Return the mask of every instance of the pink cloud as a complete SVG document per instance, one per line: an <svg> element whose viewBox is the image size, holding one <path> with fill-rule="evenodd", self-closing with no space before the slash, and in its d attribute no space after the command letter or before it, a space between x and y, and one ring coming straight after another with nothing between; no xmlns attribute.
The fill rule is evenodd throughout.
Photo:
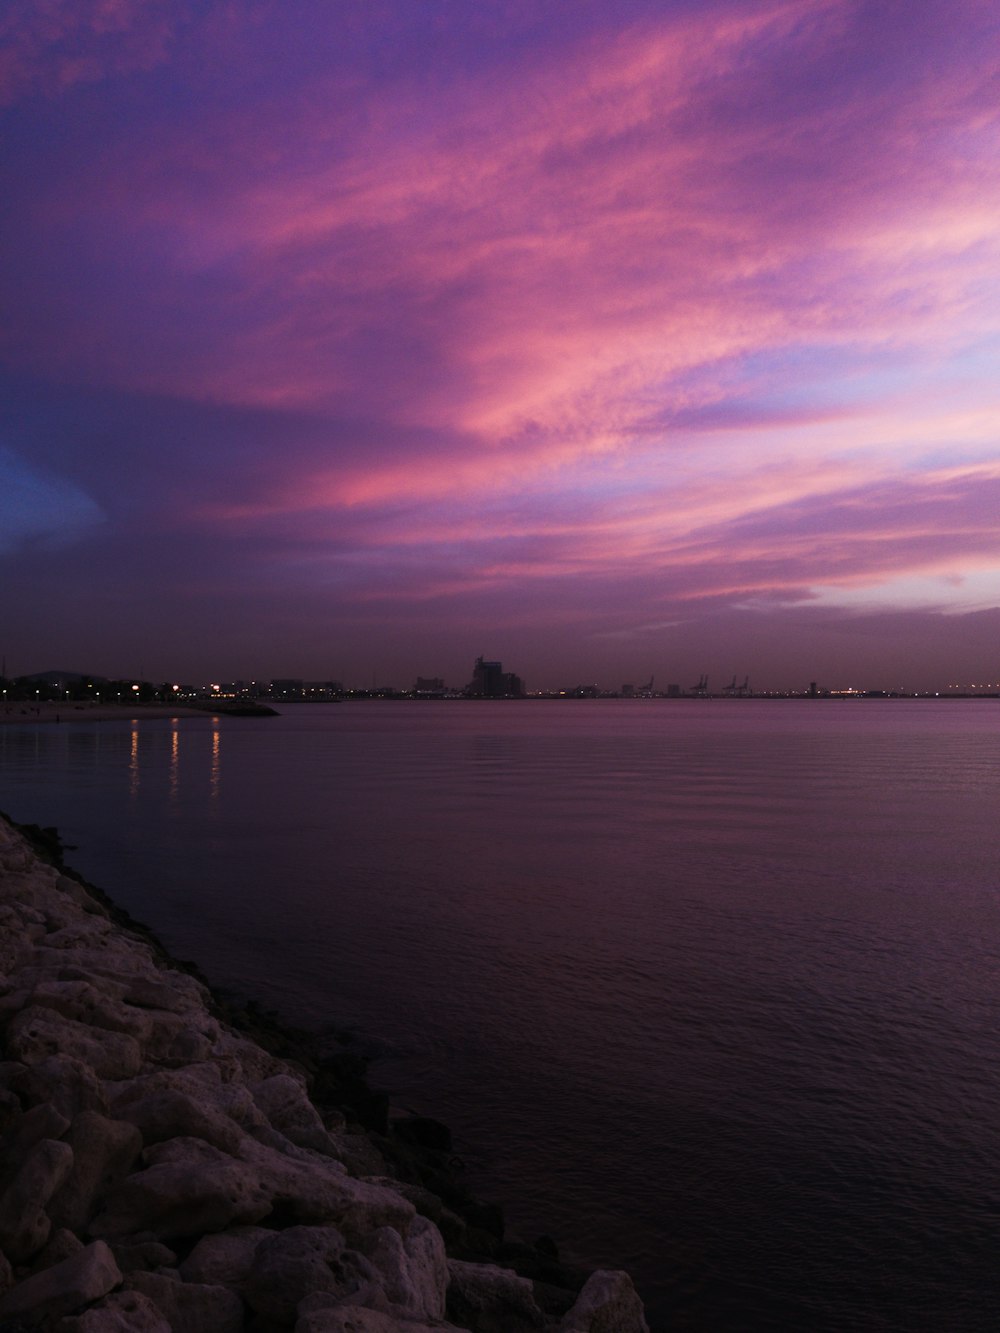
<svg viewBox="0 0 1000 1333"><path fill-rule="evenodd" d="M634 424L642 404L691 367L803 341L937 337L964 329L969 297L997 260L986 226L997 172L947 158L951 201L927 198L940 167L913 151L926 125L962 109L917 85L906 105L906 137L896 121L871 131L869 106L823 102L796 122L802 146L763 116L698 120L723 90L758 77L751 62L775 47L785 60L817 60L831 29L844 28L851 7L830 3L803 24L800 6L777 5L750 18L692 19L622 33L609 47L583 43L548 59L541 92L531 93L540 71L484 89L456 79L432 118L407 89L380 94L379 114L363 125L348 121L324 165L323 138L343 117L344 88L319 85L287 116L266 126L239 110L205 136L155 140L148 158L183 194L150 179L135 199L134 145L126 144L121 187L102 179L100 208L117 193L135 209L134 241L142 246L145 226L167 241L165 282L195 285L205 273L226 275L219 294L220 329L191 337L192 353L108 368L147 387L256 404L388 412L397 423L448 426L491 441L516 441L526 429L592 436L596 419L616 438ZM349 350L366 331L383 329L392 309L435 364L418 377L366 350L366 383L360 383ZM918 295L899 235L918 236L926 234ZM825 182L804 160L839 147ZM200 203L187 189L195 173L216 184ZM234 147L240 175L230 178L224 161ZM788 185L767 184L780 170L792 174ZM976 191L978 215L963 212Z"/></svg>
<svg viewBox="0 0 1000 1333"><path fill-rule="evenodd" d="M0 108L31 96L56 97L79 85L91 84L126 73L149 70L166 61L175 27L190 17L188 7L177 0L48 0L44 5L15 0L0 13Z"/></svg>
<svg viewBox="0 0 1000 1333"><path fill-rule="evenodd" d="M340 592L367 606L460 605L478 591L501 601L527 586L548 614L586 622L596 606L618 633L701 602L806 601L827 585L873 586L912 570L952 579L1000 563L983 496L995 498L996 406L991 350L1000 336L998 119L989 53L990 9L974 4L942 26L943 6L773 3L641 7L612 21L601 9L510 56L479 39L511 31L497 14L478 14L457 59L405 59L406 7L380 10L390 35L370 48L363 7L345 6L342 27L313 10L322 59L273 7L224 6L212 16L151 6L59 4L9 23L8 97L59 104L61 147L50 108L16 146L24 169L4 241L5 360L21 374L125 394L158 420L166 402L178 409L183 467L164 463L172 443L123 412L115 460L99 483L113 494L133 452L148 459L120 500L141 525L229 543L277 581L337 575ZM521 34L536 20L530 5L516 11Z"/></svg>

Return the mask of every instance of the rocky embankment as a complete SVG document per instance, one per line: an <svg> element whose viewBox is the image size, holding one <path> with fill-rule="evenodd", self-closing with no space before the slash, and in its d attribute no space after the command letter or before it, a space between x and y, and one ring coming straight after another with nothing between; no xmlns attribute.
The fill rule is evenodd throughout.
<svg viewBox="0 0 1000 1333"><path fill-rule="evenodd" d="M647 1333L641 1304L626 1273L600 1271L578 1284L548 1242L531 1247L505 1243L495 1213L462 1191L447 1170L444 1128L425 1121L366 1131L354 1122L356 1105L368 1098L360 1081L304 1056L263 1024L254 1035L233 1025L206 986L95 890L44 860L16 828L0 817L0 1333L42 1329L78 1333L424 1333L430 1329L496 1333ZM348 1115L329 1100L339 1078ZM283 1042L295 1059L276 1055Z"/></svg>

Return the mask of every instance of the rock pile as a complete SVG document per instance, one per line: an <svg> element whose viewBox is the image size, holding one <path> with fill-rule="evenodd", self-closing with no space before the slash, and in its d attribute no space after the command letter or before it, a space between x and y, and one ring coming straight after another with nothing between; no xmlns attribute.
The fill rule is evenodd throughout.
<svg viewBox="0 0 1000 1333"><path fill-rule="evenodd" d="M0 817L0 1333L58 1329L64 1333L423 1333L430 1329L498 1333L647 1333L641 1303L625 1273L598 1271L560 1304L546 1285L495 1264L448 1257L441 1229L449 1210L426 1188L391 1179L376 1148L348 1132L343 1119L321 1115L310 1098L305 1074L222 1021L205 985L168 961L141 933L130 930L84 885L42 861L16 829Z"/></svg>

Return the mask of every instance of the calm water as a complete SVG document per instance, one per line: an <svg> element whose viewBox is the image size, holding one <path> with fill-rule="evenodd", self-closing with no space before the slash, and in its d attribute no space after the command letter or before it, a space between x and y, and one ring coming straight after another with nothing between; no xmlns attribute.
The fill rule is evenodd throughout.
<svg viewBox="0 0 1000 1333"><path fill-rule="evenodd" d="M593 703L317 705L288 710L283 717L0 728L0 806L17 819L59 825L76 865L224 988L271 1003L293 1022L349 1024L380 1053L374 1076L403 1102L448 1121L485 1194L504 1204L512 1228L531 1237L549 1231L578 1259L631 1269L656 1329L993 1330L1000 1322L1000 708L988 702L605 701Z"/></svg>

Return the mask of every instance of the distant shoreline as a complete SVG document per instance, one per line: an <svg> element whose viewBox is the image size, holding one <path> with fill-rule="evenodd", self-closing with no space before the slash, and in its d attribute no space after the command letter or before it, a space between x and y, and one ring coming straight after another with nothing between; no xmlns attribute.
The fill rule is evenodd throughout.
<svg viewBox="0 0 1000 1333"><path fill-rule="evenodd" d="M482 704L486 703L525 704L544 702L590 704L621 702L632 704L703 702L742 704L756 702L868 703L881 702L999 701L998 693L936 694L816 694L786 695L762 692L751 696L737 697L721 694L638 697L634 698L535 695L520 699L416 699L403 695L379 698L342 696L339 700L281 700L282 709L273 709L267 701L241 708L239 701L225 699L217 705L208 700L182 705L159 703L91 703L15 700L0 706L0 725L46 725L112 721L143 721L173 718L182 719L208 716L279 715L281 711L325 703L455 703Z"/></svg>
<svg viewBox="0 0 1000 1333"><path fill-rule="evenodd" d="M0 724L56 724L99 721L204 716L206 709L174 705L137 703L125 704L86 704L44 701L34 704L24 701L12 701L0 707Z"/></svg>

